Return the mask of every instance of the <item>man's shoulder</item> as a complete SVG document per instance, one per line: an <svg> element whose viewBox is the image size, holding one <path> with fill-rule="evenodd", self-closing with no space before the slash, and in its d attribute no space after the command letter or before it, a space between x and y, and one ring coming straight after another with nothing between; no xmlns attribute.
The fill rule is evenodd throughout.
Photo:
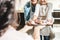
<svg viewBox="0 0 60 40"><path fill-rule="evenodd" d="M47 2L48 6L52 6L52 3L48 3Z"/></svg>
<svg viewBox="0 0 60 40"><path fill-rule="evenodd" d="M27 2L25 6L30 7L30 2L31 1Z"/></svg>
<svg viewBox="0 0 60 40"><path fill-rule="evenodd" d="M48 7L50 8L54 5L52 3L47 3Z"/></svg>

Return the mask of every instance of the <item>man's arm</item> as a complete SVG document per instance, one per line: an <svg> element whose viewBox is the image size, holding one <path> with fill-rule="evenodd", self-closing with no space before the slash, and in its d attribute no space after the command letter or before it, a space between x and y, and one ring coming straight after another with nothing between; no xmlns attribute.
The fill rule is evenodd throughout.
<svg viewBox="0 0 60 40"><path fill-rule="evenodd" d="M47 18L47 23L48 25L52 25L54 23L54 19L52 15L52 10L53 12L52 5L53 4L49 4L48 9L49 7Z"/></svg>
<svg viewBox="0 0 60 40"><path fill-rule="evenodd" d="M33 20L36 20L37 19L39 15L39 10L40 12L39 7L40 9L40 4L36 4L34 15Z"/></svg>
<svg viewBox="0 0 60 40"><path fill-rule="evenodd" d="M25 25L22 29L18 30L21 32L26 32L34 27L32 26Z"/></svg>
<svg viewBox="0 0 60 40"><path fill-rule="evenodd" d="M35 11L33 15L33 18L30 18L28 22L28 23L32 24L30 23L35 24L36 21L38 17L39 13L39 9L40 5L38 4L36 4Z"/></svg>
<svg viewBox="0 0 60 40"><path fill-rule="evenodd" d="M35 27L34 29L33 36L34 40L40 40L40 28L39 27Z"/></svg>
<svg viewBox="0 0 60 40"><path fill-rule="evenodd" d="M28 13L29 15L30 11L30 8L31 10L30 5L30 0L29 3L28 1L24 7L24 16L25 22L26 24L29 19Z"/></svg>

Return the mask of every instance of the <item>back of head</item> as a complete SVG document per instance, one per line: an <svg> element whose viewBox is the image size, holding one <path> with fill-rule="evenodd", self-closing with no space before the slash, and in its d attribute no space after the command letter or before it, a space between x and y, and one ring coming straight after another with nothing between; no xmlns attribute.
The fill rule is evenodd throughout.
<svg viewBox="0 0 60 40"><path fill-rule="evenodd" d="M7 9L9 8L5 6L7 6L7 5L3 3L0 5L1 6L0 9L0 30L6 28L8 26L8 22L9 18L8 17L10 13Z"/></svg>
<svg viewBox="0 0 60 40"><path fill-rule="evenodd" d="M4 10L3 8L0 14L0 30L6 28L4 27L8 27L7 26L8 16L7 18L8 15L2 11L4 11Z"/></svg>

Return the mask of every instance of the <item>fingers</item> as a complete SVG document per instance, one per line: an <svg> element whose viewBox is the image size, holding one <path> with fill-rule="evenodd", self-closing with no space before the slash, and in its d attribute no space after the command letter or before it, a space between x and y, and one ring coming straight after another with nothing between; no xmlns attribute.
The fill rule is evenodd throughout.
<svg viewBox="0 0 60 40"><path fill-rule="evenodd" d="M28 21L26 24L30 26L31 26L31 21Z"/></svg>
<svg viewBox="0 0 60 40"><path fill-rule="evenodd" d="M36 19L38 20L35 20L35 23L40 24L40 20Z"/></svg>

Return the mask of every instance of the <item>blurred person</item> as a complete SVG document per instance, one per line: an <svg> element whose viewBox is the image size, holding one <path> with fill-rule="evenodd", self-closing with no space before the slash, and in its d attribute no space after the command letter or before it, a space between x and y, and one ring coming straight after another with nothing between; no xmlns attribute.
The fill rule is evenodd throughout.
<svg viewBox="0 0 60 40"><path fill-rule="evenodd" d="M0 13L0 40L33 40L33 38L26 33L18 31L16 31L16 28L18 25L15 20L15 18L14 18L12 13L10 13L12 8L10 5L11 5L10 2L7 2L6 4L6 1L2 7L2 12L4 13ZM26 29L26 26L25 28L23 31L27 32L25 30L29 30L29 28Z"/></svg>
<svg viewBox="0 0 60 40"><path fill-rule="evenodd" d="M29 27L29 26L33 28L30 22L32 18L35 11L36 4L38 3L38 0L30 0L29 3L28 1L24 7L24 16L25 22L25 26ZM31 30L29 30L28 33L31 34L33 33L33 29Z"/></svg>
<svg viewBox="0 0 60 40"><path fill-rule="evenodd" d="M15 27L13 25L11 25L11 19L10 22L8 22L9 20L3 23L2 23L3 26L0 25L0 27L1 29L0 29L0 34L2 35L0 36L0 40L33 40L33 38L30 36L27 33L21 32L20 31L16 31ZM14 25L17 26L16 22L15 23L13 23L14 22L14 20L12 22ZM8 18L7 18L8 19ZM2 21L3 21L3 20ZM1 27L2 27L2 28Z"/></svg>
<svg viewBox="0 0 60 40"><path fill-rule="evenodd" d="M38 24L40 25L37 25L41 27L46 26L42 29L40 29L40 36L41 40L44 40L42 39L46 40L50 40L50 36L49 36L51 31L52 31L51 25L53 25L54 19L52 15L52 4L51 3L47 3L46 0L40 0L40 1L37 7L36 6L37 12L40 12L38 13L33 14L38 18L34 21Z"/></svg>
<svg viewBox="0 0 60 40"><path fill-rule="evenodd" d="M0 40L36 40L34 38L26 33L25 32L33 28L33 26L29 27L26 26L19 31L16 31L15 27L19 26L18 25L14 19L12 17L13 15L10 16L9 12L8 14L4 13L3 13L2 17L0 16L1 19L0 20L1 24L0 22L1 26L0 24ZM4 10L5 10L5 9L4 8ZM0 13L0 15L1 15L1 14ZM6 19L6 20L5 21L5 19Z"/></svg>
<svg viewBox="0 0 60 40"><path fill-rule="evenodd" d="M1 25L0 29L0 31L3 27L4 29L4 25L2 25L4 23L9 20L8 19L8 17L10 21L11 19L12 13L11 8L12 10L12 3L11 5L10 1L6 1L3 3L2 1L1 5L0 14L0 27ZM4 30L2 33L3 35Z"/></svg>

